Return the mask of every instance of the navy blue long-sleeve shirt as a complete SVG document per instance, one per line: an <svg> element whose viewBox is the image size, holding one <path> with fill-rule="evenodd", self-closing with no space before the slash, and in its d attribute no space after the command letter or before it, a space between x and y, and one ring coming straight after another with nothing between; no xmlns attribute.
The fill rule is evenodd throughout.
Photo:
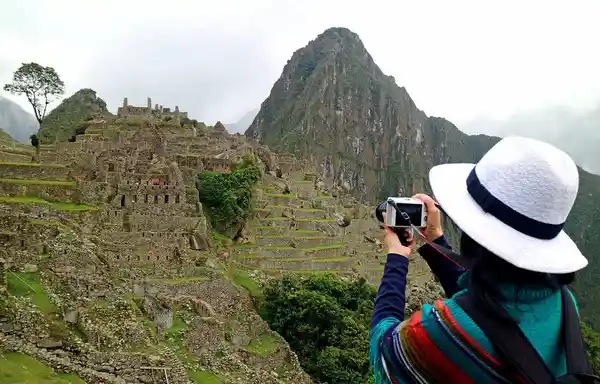
<svg viewBox="0 0 600 384"><path fill-rule="evenodd" d="M382 320L386 318L392 317L400 320L404 320L405 300L406 280L409 262L407 257L401 255L389 253L387 258L375 303L371 323L371 330ZM458 279L466 270L459 266L441 254L428 243L418 249L418 253L423 257L428 264L433 274L437 276L447 297L451 297L454 293L459 292ZM433 241L437 245L450 249L451 247L444 235L443 235Z"/></svg>

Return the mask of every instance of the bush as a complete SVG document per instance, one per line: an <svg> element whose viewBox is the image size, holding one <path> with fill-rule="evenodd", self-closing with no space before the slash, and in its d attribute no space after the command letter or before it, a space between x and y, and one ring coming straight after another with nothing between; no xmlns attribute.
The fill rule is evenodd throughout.
<svg viewBox="0 0 600 384"><path fill-rule="evenodd" d="M231 172L227 173L209 172L203 172L198 175L197 188L199 192L199 198L206 210L209 219L214 229L219 232L230 236L234 235L240 227L252 212L252 196L254 186L261 177L260 170L254 164L246 164L245 166L236 168Z"/></svg>
<svg viewBox="0 0 600 384"><path fill-rule="evenodd" d="M597 375L600 375L600 334L594 330L588 325L582 322L582 333L585 343L587 347L591 365Z"/></svg>
<svg viewBox="0 0 600 384"><path fill-rule="evenodd" d="M368 358L370 317L372 312L376 290L363 279L351 282L344 281L332 275L315 275L307 279L295 277L285 277L279 280L273 280L265 287L263 299L260 304L260 312L271 328L283 336L298 355L303 368L317 382L332 384L353 383L368 383L372 378Z"/></svg>

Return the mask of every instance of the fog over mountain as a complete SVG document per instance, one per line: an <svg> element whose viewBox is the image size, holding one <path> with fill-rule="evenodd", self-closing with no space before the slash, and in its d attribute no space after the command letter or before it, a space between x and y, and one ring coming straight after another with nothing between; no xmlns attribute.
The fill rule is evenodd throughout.
<svg viewBox="0 0 600 384"><path fill-rule="evenodd" d="M469 134L480 133L499 136L518 135L539 139L553 144L569 153L581 167L593 173L600 174L600 127L600 101L595 108L585 109L580 109L564 106L548 107L516 113L505 119L478 118L461 125L460 129Z"/></svg>
<svg viewBox="0 0 600 384"><path fill-rule="evenodd" d="M233 123L225 124L227 130L231 133L244 133L249 126L251 125L259 110L254 108L253 110L249 111L242 116L237 122Z"/></svg>
<svg viewBox="0 0 600 384"><path fill-rule="evenodd" d="M34 116L23 108L18 104L0 95L0 129L2 129L16 140L26 143L29 143L29 136L38 130L39 126Z"/></svg>

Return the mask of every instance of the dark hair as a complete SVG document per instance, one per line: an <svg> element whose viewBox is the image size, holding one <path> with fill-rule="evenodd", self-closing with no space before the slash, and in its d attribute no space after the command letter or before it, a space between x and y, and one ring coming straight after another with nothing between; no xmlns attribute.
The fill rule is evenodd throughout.
<svg viewBox="0 0 600 384"><path fill-rule="evenodd" d="M552 274L525 270L508 263L479 244L463 232L460 241L460 252L463 257L473 261L470 272L469 289L484 311L491 316L496 316L508 321L516 322L511 316L507 318L503 312L497 311L501 304L506 299L497 287L502 284L509 284L515 286L517 296L520 288L532 288L557 290L563 285L571 284L575 278L575 273L559 274Z"/></svg>

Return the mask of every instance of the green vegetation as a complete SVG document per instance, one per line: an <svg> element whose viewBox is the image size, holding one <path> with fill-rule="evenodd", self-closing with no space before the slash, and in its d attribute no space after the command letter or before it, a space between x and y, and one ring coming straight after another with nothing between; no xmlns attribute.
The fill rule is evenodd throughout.
<svg viewBox="0 0 600 384"><path fill-rule="evenodd" d="M222 382L218 376L209 372L204 372L197 367L196 359L190 352L185 342L185 335L189 327L183 317L188 314L182 311L179 311L175 308L173 312L173 322L171 327L165 330L164 339L168 345L167 348L173 349L176 354L187 367L187 371L193 382L197 384L219 384Z"/></svg>
<svg viewBox="0 0 600 384"><path fill-rule="evenodd" d="M317 382L333 384L352 383L368 383L370 376L368 353L369 324L376 292L374 287L367 284L365 280L349 282L340 279L331 274L314 274L305 279L297 277L286 276L278 280L272 280L264 289L264 298L260 304L260 312L271 328L283 336L298 355L302 366Z"/></svg>
<svg viewBox="0 0 600 384"><path fill-rule="evenodd" d="M259 356L270 356L278 347L278 341L271 335L267 334L263 334L251 340L250 344L245 348L250 352Z"/></svg>
<svg viewBox="0 0 600 384"><path fill-rule="evenodd" d="M252 199L254 186L259 180L261 176L260 171L254 164L244 164L227 173L209 172L203 172L198 175L198 180L197 184L200 200L206 208L207 215L214 229L222 234L235 235L239 228L252 213Z"/></svg>
<svg viewBox="0 0 600 384"><path fill-rule="evenodd" d="M588 353L590 358L590 362L596 374L600 375L600 333L595 331L588 325L582 322L582 334L588 349Z"/></svg>
<svg viewBox="0 0 600 384"><path fill-rule="evenodd" d="M47 205L53 209L61 211L77 211L81 212L92 211L98 210L98 207L90 205L82 204L77 204L65 202L47 201L36 197L24 196L0 196L0 203L25 204L32 204Z"/></svg>
<svg viewBox="0 0 600 384"><path fill-rule="evenodd" d="M247 290L250 295L255 298L262 298L262 291L260 285L250 278L250 277L246 271L231 268L233 269L230 274L230 277L235 284Z"/></svg>
<svg viewBox="0 0 600 384"><path fill-rule="evenodd" d="M19 353L9 352L11 353L3 353L0 350L0 383L13 384L21 383L30 384L84 384L86 383L74 374L56 373L49 367L29 356Z"/></svg>
<svg viewBox="0 0 600 384"><path fill-rule="evenodd" d="M33 167L37 167L58 168L65 168L66 166L62 164L52 164L34 163L28 162L30 163L10 162L0 162L0 165L18 166Z"/></svg>
<svg viewBox="0 0 600 384"><path fill-rule="evenodd" d="M9 292L13 295L19 297L26 297L30 298L33 304L37 306L40 311L45 314L49 314L57 310L50 300L40 281L39 275L35 273L27 273L11 272L13 271L6 273L7 287Z"/></svg>
<svg viewBox="0 0 600 384"><path fill-rule="evenodd" d="M212 373L197 370L189 372L188 373L193 382L197 384L221 384L222 382L218 376Z"/></svg>
<svg viewBox="0 0 600 384"><path fill-rule="evenodd" d="M6 273L7 289L12 296L19 298L28 298L38 309L43 315L45 320L49 327L51 337L60 340L67 341L70 335L69 330L63 320L62 315L57 309L50 299L41 281L39 273L27 273L10 271Z"/></svg>
<svg viewBox="0 0 600 384"><path fill-rule="evenodd" d="M62 101L61 104L51 111L41 124L38 134L39 140L41 144L51 144L60 141L66 141L72 138L78 132L83 133L89 124L89 120L95 116L110 116L105 103L102 99L96 96L96 92L91 89L82 89L71 96Z"/></svg>

